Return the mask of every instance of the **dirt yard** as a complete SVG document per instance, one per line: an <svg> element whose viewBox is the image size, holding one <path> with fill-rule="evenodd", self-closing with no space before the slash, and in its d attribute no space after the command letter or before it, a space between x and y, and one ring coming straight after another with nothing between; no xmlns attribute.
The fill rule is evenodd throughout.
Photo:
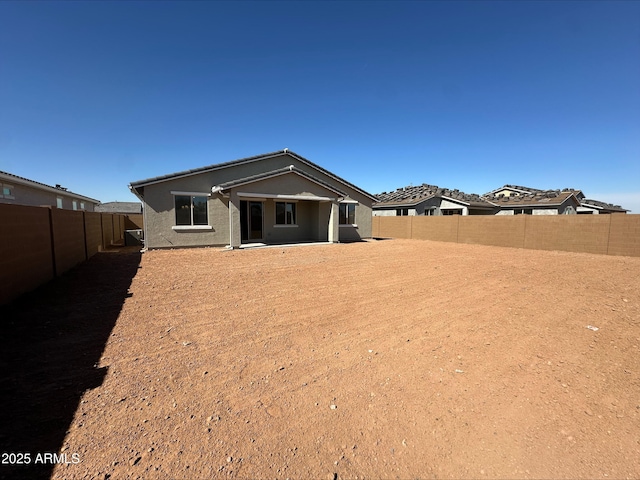
<svg viewBox="0 0 640 480"><path fill-rule="evenodd" d="M60 449L80 461L54 466L53 478L339 478L636 478L640 477L640 258L538 251L408 240L385 240L365 243L231 251L200 249L146 252L141 261L96 367L105 373L101 385L82 392Z"/></svg>

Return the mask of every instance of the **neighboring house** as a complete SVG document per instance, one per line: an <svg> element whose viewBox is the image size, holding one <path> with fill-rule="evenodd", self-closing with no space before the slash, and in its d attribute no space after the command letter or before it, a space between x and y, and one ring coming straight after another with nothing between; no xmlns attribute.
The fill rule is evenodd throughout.
<svg viewBox="0 0 640 480"><path fill-rule="evenodd" d="M353 241L371 237L372 214L371 207L376 197L295 153L285 150L138 181L130 183L130 189L143 203L145 245L149 248L200 246L228 246L235 248L251 243L277 244L310 241Z"/></svg>
<svg viewBox="0 0 640 480"><path fill-rule="evenodd" d="M495 206L485 201L478 194L468 194L455 190L440 188L434 185L423 184L418 186L408 186L389 193L385 192L377 195L378 200L373 206L373 216L407 216L424 215L428 216L449 215L492 215L496 209Z"/></svg>
<svg viewBox="0 0 640 480"><path fill-rule="evenodd" d="M74 193L59 185L55 187L5 172L0 171L0 203L7 203L23 205L40 206L53 206L61 209L93 211L100 202L95 199Z"/></svg>
<svg viewBox="0 0 640 480"><path fill-rule="evenodd" d="M103 203L96 207L95 211L99 212L108 213L113 213L129 215L136 214L142 214L142 204L138 202L119 202L109 202Z"/></svg>
<svg viewBox="0 0 640 480"><path fill-rule="evenodd" d="M628 211L620 206L596 200L590 199L581 199L581 205L578 209L577 214L600 214L623 213L627 213Z"/></svg>
<svg viewBox="0 0 640 480"><path fill-rule="evenodd" d="M505 185L482 196L485 200L499 207L498 215L528 214L537 215L577 214L590 213L626 213L627 210L620 207L593 200L586 199L582 191L569 188L561 190L544 190L514 185Z"/></svg>

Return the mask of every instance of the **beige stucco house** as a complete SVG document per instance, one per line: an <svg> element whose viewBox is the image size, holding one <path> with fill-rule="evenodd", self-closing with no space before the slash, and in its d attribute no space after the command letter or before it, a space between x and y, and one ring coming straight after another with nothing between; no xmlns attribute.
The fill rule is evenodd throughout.
<svg viewBox="0 0 640 480"><path fill-rule="evenodd" d="M143 202L145 244L147 248L161 248L203 246L227 246L235 248L250 244L272 244L314 241L343 242L371 238L372 208L374 196L295 153L285 150L132 182L129 189Z"/></svg>
<svg viewBox="0 0 640 480"><path fill-rule="evenodd" d="M497 215L527 214L538 215L587 214L627 213L627 210L619 206L595 200L586 199L582 191L570 188L559 190L542 190L528 187L513 185L505 185L484 195L483 199L499 207Z"/></svg>
<svg viewBox="0 0 640 480"><path fill-rule="evenodd" d="M34 206L50 206L62 209L87 211L93 212L96 206L100 204L100 201L89 197L74 193L59 185L52 186L32 180L6 172L0 171L0 203Z"/></svg>
<svg viewBox="0 0 640 480"><path fill-rule="evenodd" d="M386 192L376 195L377 201L373 206L373 216L429 216L452 215L492 215L495 209L494 205L484 201L478 194L467 194L456 189L452 190L428 184L423 184L415 186L407 186L390 192Z"/></svg>

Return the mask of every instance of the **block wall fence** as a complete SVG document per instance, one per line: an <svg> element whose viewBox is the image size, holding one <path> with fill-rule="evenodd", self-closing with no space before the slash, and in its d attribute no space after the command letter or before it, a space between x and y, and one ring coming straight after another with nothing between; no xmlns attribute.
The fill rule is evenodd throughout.
<svg viewBox="0 0 640 480"><path fill-rule="evenodd" d="M128 219L126 215L66 210L49 207L40 207L5 204L0 204L0 305L7 303L21 294L34 289L60 275L102 250L114 245L123 245L125 228Z"/></svg>
<svg viewBox="0 0 640 480"><path fill-rule="evenodd" d="M574 215L540 216L523 215L511 216L415 216L393 217L373 216L372 236L426 240L545 250L552 250L626 256L640 256L640 214L611 214L609 215Z"/></svg>

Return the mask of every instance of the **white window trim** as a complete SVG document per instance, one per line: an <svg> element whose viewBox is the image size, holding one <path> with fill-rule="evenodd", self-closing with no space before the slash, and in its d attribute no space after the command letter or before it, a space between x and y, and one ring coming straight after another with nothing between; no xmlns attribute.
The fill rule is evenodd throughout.
<svg viewBox="0 0 640 480"><path fill-rule="evenodd" d="M61 197L56 197L56 208L60 208L60 209L64 208L64 199ZM58 206L58 199L60 202L60 206Z"/></svg>
<svg viewBox="0 0 640 480"><path fill-rule="evenodd" d="M193 223L190 225L173 225L171 229L176 231L185 230L212 230L213 228L210 224L209 206L208 199L206 203L207 213L207 225L193 225ZM174 197L173 205L175 210L175 196L187 196L192 197L197 196L211 197L210 193L185 192L175 191L171 191L171 193ZM191 203L190 216L191 222L193 222L193 200L191 197ZM175 220L175 212L174 213L174 222Z"/></svg>
<svg viewBox="0 0 640 480"><path fill-rule="evenodd" d="M210 225L182 225L178 226L174 225L173 227L172 225L172 230L178 231L185 230L183 231L194 230L211 230L214 228Z"/></svg>
<svg viewBox="0 0 640 480"><path fill-rule="evenodd" d="M346 201L342 201L338 204L354 205L354 216L355 214L355 208L358 204L358 202L345 200ZM357 228L357 224L350 224L348 223L344 224L340 224L339 222L339 227L353 227ZM347 208L347 212L348 214L348 210Z"/></svg>
<svg viewBox="0 0 640 480"><path fill-rule="evenodd" d="M188 196L200 196L211 197L211 192L207 193L208 192L198 192L178 191L171 191L170 193L175 196L175 195Z"/></svg>

